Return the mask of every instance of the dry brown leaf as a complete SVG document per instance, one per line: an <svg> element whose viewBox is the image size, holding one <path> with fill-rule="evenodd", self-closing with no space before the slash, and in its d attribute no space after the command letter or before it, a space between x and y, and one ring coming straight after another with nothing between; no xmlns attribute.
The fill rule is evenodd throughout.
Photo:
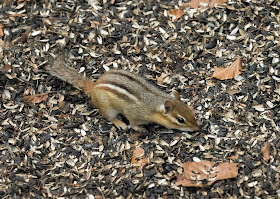
<svg viewBox="0 0 280 199"><path fill-rule="evenodd" d="M140 167L138 168L142 171L143 166L148 163L148 159L146 158L144 158L144 153L145 153L144 149L140 147L136 147L135 151L133 153L131 162L133 166L133 170L136 170L136 167Z"/></svg>
<svg viewBox="0 0 280 199"><path fill-rule="evenodd" d="M37 72L38 70L38 65L33 63L32 61L26 59L24 60L30 64L30 66L32 66L34 72Z"/></svg>
<svg viewBox="0 0 280 199"><path fill-rule="evenodd" d="M93 28L97 25L99 25L101 24L97 21L90 21L91 25L91 28Z"/></svg>
<svg viewBox="0 0 280 199"><path fill-rule="evenodd" d="M191 0L190 2L184 3L181 7L180 5L180 9L184 10L184 9L188 7L195 8L200 8L200 7L204 8L206 7L202 4L208 3L209 7L212 8L217 4L219 5L227 2L227 0Z"/></svg>
<svg viewBox="0 0 280 199"><path fill-rule="evenodd" d="M137 53L141 52L140 51L137 45L134 45L134 48L136 52Z"/></svg>
<svg viewBox="0 0 280 199"><path fill-rule="evenodd" d="M228 157L228 159L233 160L237 160L239 158L239 154L236 153L235 155Z"/></svg>
<svg viewBox="0 0 280 199"><path fill-rule="evenodd" d="M30 157L32 157L34 153L34 150L28 150L30 151L26 154Z"/></svg>
<svg viewBox="0 0 280 199"><path fill-rule="evenodd" d="M7 64L2 68L1 67L1 71L4 72L10 72L12 68L11 65Z"/></svg>
<svg viewBox="0 0 280 199"><path fill-rule="evenodd" d="M174 21L176 21L186 13L182 10L180 9L172 9L168 11L167 10L167 15L172 17L173 18L174 16Z"/></svg>
<svg viewBox="0 0 280 199"><path fill-rule="evenodd" d="M242 91L232 89L228 89L227 92L228 94L233 95L241 92Z"/></svg>
<svg viewBox="0 0 280 199"><path fill-rule="evenodd" d="M214 77L221 80L230 79L234 78L235 77L240 74L241 74L240 70L242 70L242 58L240 57L236 59L229 67L225 68L220 67L216 68L214 72L212 77Z"/></svg>
<svg viewBox="0 0 280 199"><path fill-rule="evenodd" d="M101 195L95 195L94 198L97 199L104 199L106 198Z"/></svg>
<svg viewBox="0 0 280 199"><path fill-rule="evenodd" d="M217 166L215 166L215 163L205 160L204 160L200 162L187 162L183 163L184 172L183 175L178 175L177 177L176 186L180 185L188 187L203 187L208 186L214 183L215 181L225 179L231 178L235 178L237 176L238 172L238 164L236 163L225 162L221 163Z"/></svg>
<svg viewBox="0 0 280 199"><path fill-rule="evenodd" d="M159 84L163 84L164 83L164 79L170 74L163 73L158 77L156 77L157 83Z"/></svg>
<svg viewBox="0 0 280 199"><path fill-rule="evenodd" d="M10 47L10 43L6 41L3 41L1 38L0 40L0 47L5 48L3 49L8 49Z"/></svg>
<svg viewBox="0 0 280 199"><path fill-rule="evenodd" d="M66 105L66 102L64 101L60 101L58 104L58 105L60 109L64 109Z"/></svg>
<svg viewBox="0 0 280 199"><path fill-rule="evenodd" d="M4 36L3 27L3 26L0 22L0 36L4 37L2 36Z"/></svg>
<svg viewBox="0 0 280 199"><path fill-rule="evenodd" d="M23 97L25 101L31 102L34 103L39 103L46 100L48 97L48 92L45 93L32 95L26 95Z"/></svg>
<svg viewBox="0 0 280 199"><path fill-rule="evenodd" d="M269 142L265 143L265 144L261 149L261 151L263 155L263 159L266 161L268 161L270 158L270 152L271 144L272 143Z"/></svg>

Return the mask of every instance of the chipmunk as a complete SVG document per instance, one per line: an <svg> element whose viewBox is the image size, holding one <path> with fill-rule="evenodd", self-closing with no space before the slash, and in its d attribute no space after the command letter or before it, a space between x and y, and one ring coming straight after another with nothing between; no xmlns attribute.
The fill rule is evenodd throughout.
<svg viewBox="0 0 280 199"><path fill-rule="evenodd" d="M75 87L85 92L91 99L94 106L111 122L119 129L127 130L127 125L122 121L116 118L118 114L123 114L129 121L131 128L137 131L144 131L139 125L151 123L157 123L171 129L176 129L190 132L199 130L198 129L194 114L189 107L182 102L180 98L180 94L176 91L172 91L171 95L164 92L149 83L143 78L132 73L122 70L110 70L101 75L95 82L85 77L80 74L66 62L65 55L59 55L54 59L53 63L48 65L46 68L50 74L59 78L71 84Z"/></svg>

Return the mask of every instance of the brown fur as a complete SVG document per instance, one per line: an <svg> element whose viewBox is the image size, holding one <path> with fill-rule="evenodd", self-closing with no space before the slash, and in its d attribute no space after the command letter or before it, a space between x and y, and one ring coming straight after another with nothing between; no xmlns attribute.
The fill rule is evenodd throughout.
<svg viewBox="0 0 280 199"><path fill-rule="evenodd" d="M52 65L47 68L50 73L51 74L75 86L75 87L84 91L91 97L93 103L107 119L114 123L119 128L125 129L126 125L121 121L117 119L117 114L122 114L129 120L130 124L134 129L138 130L140 125L155 122L160 124L168 128L177 129L184 131L193 131L198 130L194 115L190 109L184 103L180 101L180 96L177 91L173 91L173 96L165 93L142 78L132 73L121 70L112 70L105 73L95 82L92 81L78 73L65 61L65 57L61 56L58 56ZM178 117L182 117L186 122L181 124L177 121Z"/></svg>

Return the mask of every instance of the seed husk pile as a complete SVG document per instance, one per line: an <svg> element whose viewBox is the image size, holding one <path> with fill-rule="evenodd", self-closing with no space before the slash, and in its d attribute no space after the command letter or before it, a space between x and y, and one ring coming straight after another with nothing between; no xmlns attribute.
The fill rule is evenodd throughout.
<svg viewBox="0 0 280 199"><path fill-rule="evenodd" d="M279 138L280 128L280 28L280 3L276 0L250 0L230 1L210 8L206 5L199 8L180 7L188 1L110 0L89 0L85 1L65 0L60 1L46 0L31 1L27 0L10 1L4 0L0 7L0 178L0 198L218 198L280 198ZM201 131L194 133L184 133L172 130L153 124L145 126L146 132L140 134L132 130L123 131L117 129L105 119L92 104L86 95L72 86L48 74L44 68L62 49L71 52L71 65L81 73L94 79L109 69L124 69L141 75L167 92L177 89L186 103L194 109ZM225 162L238 163L238 173L236 177L216 181L209 186L202 187L190 187L177 184L178 176L184 174L184 162L197 162L202 161L211 161L215 165ZM212 76L217 67L228 68L238 59L242 59L242 68L238 67L239 72L237 76L221 80ZM171 9L179 9L181 14L176 20L168 14Z"/></svg>

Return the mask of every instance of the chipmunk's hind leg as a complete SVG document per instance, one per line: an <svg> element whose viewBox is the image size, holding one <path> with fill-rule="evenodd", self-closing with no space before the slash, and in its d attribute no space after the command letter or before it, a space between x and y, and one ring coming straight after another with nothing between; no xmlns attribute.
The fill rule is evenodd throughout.
<svg viewBox="0 0 280 199"><path fill-rule="evenodd" d="M100 112L104 115L104 117L114 124L118 129L127 130L128 127L127 126L125 123L118 119L117 120L118 113L117 111L110 107L111 108L105 107L107 108L99 108Z"/></svg>
<svg viewBox="0 0 280 199"><path fill-rule="evenodd" d="M127 126L125 123L118 119L117 120L118 112L111 107L106 106L106 107L99 108L100 112L104 115L104 117L114 124L118 129L127 130L128 127Z"/></svg>
<svg viewBox="0 0 280 199"><path fill-rule="evenodd" d="M123 122L121 120L117 119L117 117L119 113L113 106L108 99L108 96L103 93L105 92L98 92L98 89L94 94L94 96L92 96L91 95L93 104L95 105L104 116L107 119L115 125L118 129L127 130L127 125Z"/></svg>

